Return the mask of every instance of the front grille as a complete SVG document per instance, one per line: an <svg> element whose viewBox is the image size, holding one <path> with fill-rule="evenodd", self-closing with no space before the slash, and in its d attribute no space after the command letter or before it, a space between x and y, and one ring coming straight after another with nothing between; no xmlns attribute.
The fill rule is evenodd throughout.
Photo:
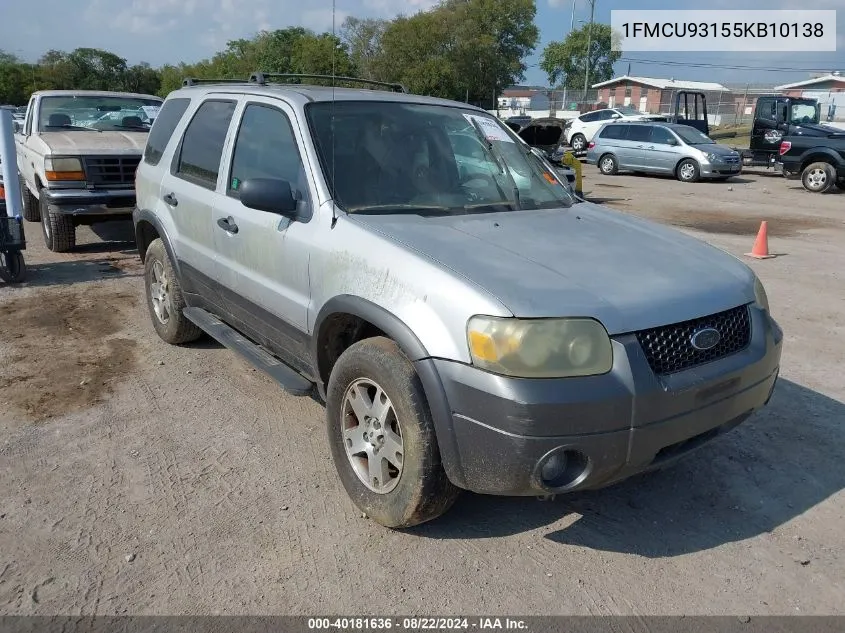
<svg viewBox="0 0 845 633"><path fill-rule="evenodd" d="M134 186L135 172L140 162L141 156L132 156L84 157L84 165L88 184L97 187L123 187Z"/></svg>
<svg viewBox="0 0 845 633"><path fill-rule="evenodd" d="M743 350L751 343L751 324L747 306L741 306L720 313L666 326L640 331L635 334L645 354L650 367L657 374L670 374L720 359ZM692 335L704 328L712 328L718 331L721 337L718 343L711 349L699 350L692 345Z"/></svg>
<svg viewBox="0 0 845 633"><path fill-rule="evenodd" d="M737 164L741 161L738 155L735 156L726 156L723 158L723 162L730 164Z"/></svg>

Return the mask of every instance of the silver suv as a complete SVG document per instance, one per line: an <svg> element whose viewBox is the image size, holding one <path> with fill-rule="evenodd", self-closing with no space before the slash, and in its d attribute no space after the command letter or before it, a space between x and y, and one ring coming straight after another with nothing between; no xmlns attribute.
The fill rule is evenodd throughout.
<svg viewBox="0 0 845 633"><path fill-rule="evenodd" d="M136 232L152 324L164 342L183 345L206 332L270 374L290 393L313 396L326 404L328 447L345 490L361 510L385 527L407 527L438 517L450 507L460 489L499 495L546 495L601 487L668 463L735 426L768 402L778 375L783 334L770 315L765 290L752 271L736 258L679 232L571 198L550 164L522 144L508 127L484 111L459 103L392 91L292 85L258 73L244 83L190 84L170 94L153 126L137 176ZM484 155L460 156L467 134L479 138Z"/></svg>

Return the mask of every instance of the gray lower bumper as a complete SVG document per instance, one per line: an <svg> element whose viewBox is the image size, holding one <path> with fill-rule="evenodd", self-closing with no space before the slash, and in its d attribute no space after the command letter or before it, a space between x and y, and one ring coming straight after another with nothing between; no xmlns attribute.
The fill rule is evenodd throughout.
<svg viewBox="0 0 845 633"><path fill-rule="evenodd" d="M676 374L658 377L651 371L634 336L614 338L614 370L605 376L557 380L524 380L496 376L465 365L441 360L419 361L418 366L428 393L433 369L438 377L448 406L432 406L444 467L455 485L483 494L532 495L602 487L675 460L734 427L769 401L779 372L782 334L776 323L758 309L752 308L752 341L749 347L735 355ZM558 488L545 484L539 473L542 459L553 451L572 450L585 457L586 465L580 478Z"/></svg>
<svg viewBox="0 0 845 633"><path fill-rule="evenodd" d="M136 198L134 189L113 189L105 190L69 189L65 190L59 189L50 190L45 188L41 190L40 195L45 196L49 204L53 206L56 212L64 215L85 216L116 216L131 215L134 207Z"/></svg>

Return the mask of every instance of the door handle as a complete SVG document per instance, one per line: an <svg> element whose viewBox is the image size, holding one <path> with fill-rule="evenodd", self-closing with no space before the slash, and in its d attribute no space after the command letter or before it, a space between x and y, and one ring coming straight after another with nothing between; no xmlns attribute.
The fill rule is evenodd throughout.
<svg viewBox="0 0 845 633"><path fill-rule="evenodd" d="M173 207L178 206L178 201L173 193L169 193L163 196L163 201L167 204Z"/></svg>
<svg viewBox="0 0 845 633"><path fill-rule="evenodd" d="M656 148L652 145L648 147L648 149L653 150Z"/></svg>
<svg viewBox="0 0 845 633"><path fill-rule="evenodd" d="M229 233L234 234L238 233L238 227L235 222L233 217L231 216L225 218L219 218L217 221L218 226Z"/></svg>

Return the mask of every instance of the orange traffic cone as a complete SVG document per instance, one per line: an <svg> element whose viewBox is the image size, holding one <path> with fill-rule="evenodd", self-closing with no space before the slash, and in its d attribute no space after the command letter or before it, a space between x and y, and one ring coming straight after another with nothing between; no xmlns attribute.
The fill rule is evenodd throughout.
<svg viewBox="0 0 845 633"><path fill-rule="evenodd" d="M769 254L767 230L767 221L762 221L762 222L751 252L745 254L746 256L758 259L765 259L774 257L774 255Z"/></svg>

